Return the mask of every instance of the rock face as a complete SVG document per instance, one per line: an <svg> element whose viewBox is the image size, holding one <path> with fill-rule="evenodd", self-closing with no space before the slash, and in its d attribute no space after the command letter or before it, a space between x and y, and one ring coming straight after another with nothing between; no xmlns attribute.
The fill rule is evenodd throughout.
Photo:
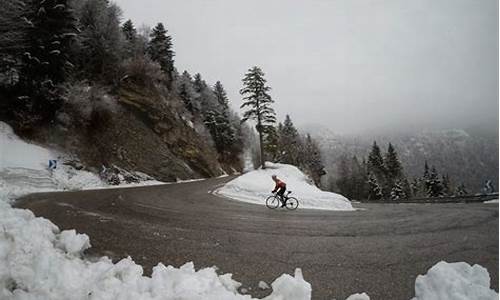
<svg viewBox="0 0 500 300"><path fill-rule="evenodd" d="M85 166L96 173L104 166L116 166L126 170L146 173L161 181L218 176L224 173L209 137L205 136L203 131L198 132L184 113L182 104L175 94L169 95L167 91L148 89L128 83L118 89L113 96L105 95L113 105L112 109L95 108L90 114L90 122L75 122L74 102L63 109L64 118L71 121L60 122L47 128L41 128L31 137L39 142L58 147L67 152L76 155ZM228 167L225 163L225 169L241 170L240 162Z"/></svg>

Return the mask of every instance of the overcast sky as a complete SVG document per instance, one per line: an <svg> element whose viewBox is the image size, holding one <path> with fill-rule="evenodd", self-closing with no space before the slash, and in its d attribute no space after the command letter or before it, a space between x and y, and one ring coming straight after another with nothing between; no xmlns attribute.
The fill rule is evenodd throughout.
<svg viewBox="0 0 500 300"><path fill-rule="evenodd" d="M186 69L192 74L199 72L210 85L219 79L224 85L235 108L241 104L241 97L238 93L243 75L248 68L254 65L262 66L271 87L276 110L281 120L287 113L298 126L313 123L322 124L339 133L349 133L389 127L449 128L481 125L498 126L498 0L296 0L117 0L124 12L124 19L132 19L136 25L163 22L173 38L176 66L180 72Z"/></svg>

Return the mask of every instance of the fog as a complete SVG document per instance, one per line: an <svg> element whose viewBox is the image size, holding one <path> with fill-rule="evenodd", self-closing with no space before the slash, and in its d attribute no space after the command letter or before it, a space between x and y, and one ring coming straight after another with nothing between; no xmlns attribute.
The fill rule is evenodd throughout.
<svg viewBox="0 0 500 300"><path fill-rule="evenodd" d="M142 24L154 25L162 21L172 36L176 53L176 66L179 71L199 72L210 85L219 79L224 85L236 110L241 103L240 89L242 76L248 68L254 65L262 67L272 91L279 120L289 113L297 125L319 124L339 133L356 133L372 130L424 128L456 128L481 127L498 128L498 0L427 0L411 1L389 0L321 0L303 1L281 0L142 0L117 0L124 12L124 19L132 19L138 28Z"/></svg>

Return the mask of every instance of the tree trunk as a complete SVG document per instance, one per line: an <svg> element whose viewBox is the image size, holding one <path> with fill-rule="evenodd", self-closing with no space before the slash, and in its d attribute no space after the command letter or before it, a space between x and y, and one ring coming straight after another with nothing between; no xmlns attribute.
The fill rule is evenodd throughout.
<svg viewBox="0 0 500 300"><path fill-rule="evenodd" d="M260 150L260 154L261 168L264 169L265 169L265 162L264 151L263 138L262 131L259 125L259 131L258 129L259 135Z"/></svg>

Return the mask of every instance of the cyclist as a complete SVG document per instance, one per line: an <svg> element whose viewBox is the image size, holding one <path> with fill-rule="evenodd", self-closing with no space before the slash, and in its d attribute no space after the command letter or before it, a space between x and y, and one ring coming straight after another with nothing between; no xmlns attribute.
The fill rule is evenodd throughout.
<svg viewBox="0 0 500 300"><path fill-rule="evenodd" d="M279 179L278 179L276 175L272 175L272 178L275 183L276 184L274 190L271 192L273 193L277 192L277 196L278 194L280 197L280 201L282 202L282 206L280 207L284 207L286 206L286 202L284 198L285 198L284 194L286 190L286 183L283 181Z"/></svg>

